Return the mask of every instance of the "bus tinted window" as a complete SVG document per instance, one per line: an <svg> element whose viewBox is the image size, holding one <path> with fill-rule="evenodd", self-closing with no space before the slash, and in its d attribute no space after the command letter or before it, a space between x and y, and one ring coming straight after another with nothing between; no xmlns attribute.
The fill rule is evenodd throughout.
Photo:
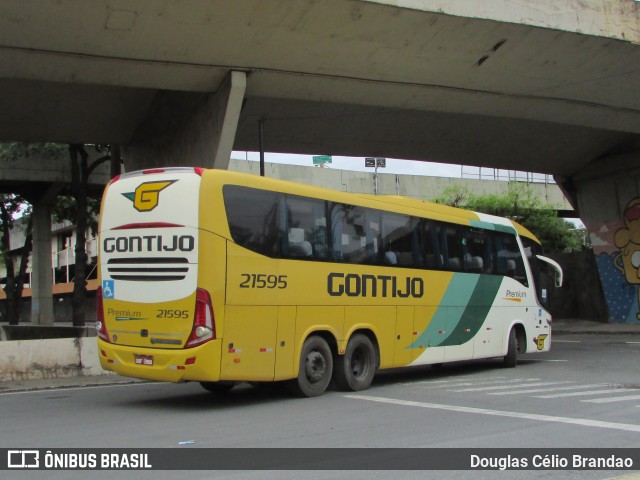
<svg viewBox="0 0 640 480"><path fill-rule="evenodd" d="M382 213L382 220L383 234L384 264L409 267L422 267L422 250L421 239L418 220L410 216L388 213Z"/></svg>
<svg viewBox="0 0 640 480"><path fill-rule="evenodd" d="M334 237L333 242L335 246L334 251L339 248L339 254L337 251L336 260L351 263L368 263L367 235L365 227L365 215L364 208L358 207L351 205L335 205L336 215L334 219L335 225L333 232Z"/></svg>
<svg viewBox="0 0 640 480"><path fill-rule="evenodd" d="M516 235L416 217L357 206L251 188L229 185L223 191L232 239L241 246L270 257L328 261L413 268L423 268L482 274L494 274L508 276L528 286L524 260L520 251Z"/></svg>
<svg viewBox="0 0 640 480"><path fill-rule="evenodd" d="M528 286L527 278L523 258L518 247L516 236L496 232L494 235L496 250L496 273L502 275L508 276L520 282L526 286Z"/></svg>
<svg viewBox="0 0 640 480"><path fill-rule="evenodd" d="M426 268L435 269L444 269L444 258L442 252L440 239L441 237L440 232L442 227L441 223L430 220L422 220L423 240L423 249L424 263Z"/></svg>
<svg viewBox="0 0 640 480"><path fill-rule="evenodd" d="M282 195L276 192L267 191L235 186L225 186L223 190L225 206L228 218L230 232L233 239L236 243L258 253L269 256L280 257L280 223L279 206Z"/></svg>
<svg viewBox="0 0 640 480"><path fill-rule="evenodd" d="M285 240L283 247L283 256L293 258L319 259L323 260L328 258L327 220L325 210L325 201L291 195L286 195L286 214Z"/></svg>
<svg viewBox="0 0 640 480"><path fill-rule="evenodd" d="M466 271L472 273L493 273L493 256L491 250L491 236L487 231L474 228L467 228L464 233L465 267Z"/></svg>
<svg viewBox="0 0 640 480"><path fill-rule="evenodd" d="M453 271L463 271L464 267L463 260L463 240L461 226L451 224L449 225L444 225L441 229L441 244L445 265L445 269Z"/></svg>

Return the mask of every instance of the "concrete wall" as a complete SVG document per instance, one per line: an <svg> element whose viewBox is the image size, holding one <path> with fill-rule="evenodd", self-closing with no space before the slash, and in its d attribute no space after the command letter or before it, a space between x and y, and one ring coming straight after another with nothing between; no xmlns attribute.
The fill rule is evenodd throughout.
<svg viewBox="0 0 640 480"><path fill-rule="evenodd" d="M551 255L562 267L564 274L564 282L562 288L554 290L551 299L550 309L553 319L585 319L603 322L607 321L608 313L595 259L592 251L588 250Z"/></svg>
<svg viewBox="0 0 640 480"><path fill-rule="evenodd" d="M100 368L96 337L86 337L84 338L72 338L37 340L9 341L0 342L0 381L24 380L63 377L83 375L93 375L112 374Z"/></svg>
<svg viewBox="0 0 640 480"><path fill-rule="evenodd" d="M64 294L54 294L53 299L53 312L55 324L66 323L70 323L72 318L71 294L66 293ZM93 290L88 295L86 299L86 312L85 323L92 324L96 319L96 302ZM30 322L31 302L31 297L23 297L21 308L21 325ZM6 301L0 299L0 321L5 326L7 321L6 312Z"/></svg>
<svg viewBox="0 0 640 480"><path fill-rule="evenodd" d="M640 323L640 153L606 158L593 163L579 175L574 178L582 218L590 233L601 281L605 296L610 321L618 323Z"/></svg>

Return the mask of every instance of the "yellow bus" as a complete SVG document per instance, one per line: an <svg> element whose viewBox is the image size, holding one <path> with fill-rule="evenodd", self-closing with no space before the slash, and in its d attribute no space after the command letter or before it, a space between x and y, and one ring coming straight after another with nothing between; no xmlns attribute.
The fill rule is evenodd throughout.
<svg viewBox="0 0 640 480"><path fill-rule="evenodd" d="M166 168L126 173L110 181L103 198L99 232L98 344L101 367L125 376L172 382L198 381L210 392L223 392L242 382L287 381L300 396L322 395L332 379L339 388L354 391L368 388L376 370L502 356L505 366L515 367L518 353L548 351L551 343L551 317L547 309L552 271L558 284L562 282L560 266L541 255L541 245L532 233L510 220L402 197L350 194L306 185L226 171L191 168Z"/></svg>

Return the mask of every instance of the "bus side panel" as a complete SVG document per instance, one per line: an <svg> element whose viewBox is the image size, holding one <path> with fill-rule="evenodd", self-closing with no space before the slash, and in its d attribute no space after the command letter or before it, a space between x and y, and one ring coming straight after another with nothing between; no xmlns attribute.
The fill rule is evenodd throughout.
<svg viewBox="0 0 640 480"><path fill-rule="evenodd" d="M495 356L502 353L505 331L509 324L509 319L511 315L506 308L498 307L492 308L480 330L478 332L474 340L474 353L473 358L485 358Z"/></svg>
<svg viewBox="0 0 640 480"><path fill-rule="evenodd" d="M274 380L284 380L292 378L296 375L297 367L297 362L294 357L295 349L296 320L297 310L296 306L280 306L278 313L278 321L276 347L276 356L275 363Z"/></svg>
<svg viewBox="0 0 640 480"><path fill-rule="evenodd" d="M298 375L298 366L297 359L299 359L302 346L306 338L314 332L321 331L329 332L336 340L338 344L338 348L344 352L344 333L345 307L339 306L300 306L297 308L296 329L295 337L296 343L294 357L296 361L294 376Z"/></svg>
<svg viewBox="0 0 640 480"><path fill-rule="evenodd" d="M464 307L447 307L447 338L444 355L444 361L446 362L470 359L473 355L473 337L476 332L475 324L484 322L486 309L482 307L470 306Z"/></svg>
<svg viewBox="0 0 640 480"><path fill-rule="evenodd" d="M552 338L551 331L551 315L544 309L537 305L531 308L532 312L533 321L529 322L525 325L526 335L527 342L526 349L527 352L546 352L550 350Z"/></svg>
<svg viewBox="0 0 640 480"><path fill-rule="evenodd" d="M412 360L412 350L407 347L407 343L410 343L414 335L414 317L416 307L410 306L398 306L396 310L394 354L393 366L401 366L408 365Z"/></svg>
<svg viewBox="0 0 640 480"><path fill-rule="evenodd" d="M444 347L441 346L446 338L446 316L442 313L446 311L435 306L417 306L415 310L414 325L412 337L410 344L406 347L411 353L411 364L417 365L422 364L440 363L444 361Z"/></svg>
<svg viewBox="0 0 640 480"><path fill-rule="evenodd" d="M227 258L227 240L209 231L201 229L199 235L200 242L198 262L199 263L198 278L198 286L208 291L211 297L215 323L216 338L224 338L225 316L226 290Z"/></svg>
<svg viewBox="0 0 640 480"><path fill-rule="evenodd" d="M272 381L274 377L277 322L278 318L278 306L227 306L225 312L226 323L224 333L221 367L221 379L239 381Z"/></svg>

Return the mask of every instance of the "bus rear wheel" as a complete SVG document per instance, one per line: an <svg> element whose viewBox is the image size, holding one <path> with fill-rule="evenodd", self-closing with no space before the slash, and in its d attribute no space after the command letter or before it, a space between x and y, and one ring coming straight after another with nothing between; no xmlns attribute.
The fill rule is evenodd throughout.
<svg viewBox="0 0 640 480"><path fill-rule="evenodd" d="M211 393L218 395L223 395L229 392L236 384L229 382L200 382L200 384L203 388Z"/></svg>
<svg viewBox="0 0 640 480"><path fill-rule="evenodd" d="M336 356L335 363L334 379L337 386L342 390L358 391L367 389L370 385L374 376L377 365L377 352L372 342L366 335L360 334L356 334L352 336L347 345L344 356Z"/></svg>
<svg viewBox="0 0 640 480"><path fill-rule="evenodd" d="M333 371L333 359L331 350L327 342L321 336L309 336L304 343L301 352L298 377L291 382L291 387L294 393L300 396L307 397L312 397L322 395L327 388L331 380Z"/></svg>

